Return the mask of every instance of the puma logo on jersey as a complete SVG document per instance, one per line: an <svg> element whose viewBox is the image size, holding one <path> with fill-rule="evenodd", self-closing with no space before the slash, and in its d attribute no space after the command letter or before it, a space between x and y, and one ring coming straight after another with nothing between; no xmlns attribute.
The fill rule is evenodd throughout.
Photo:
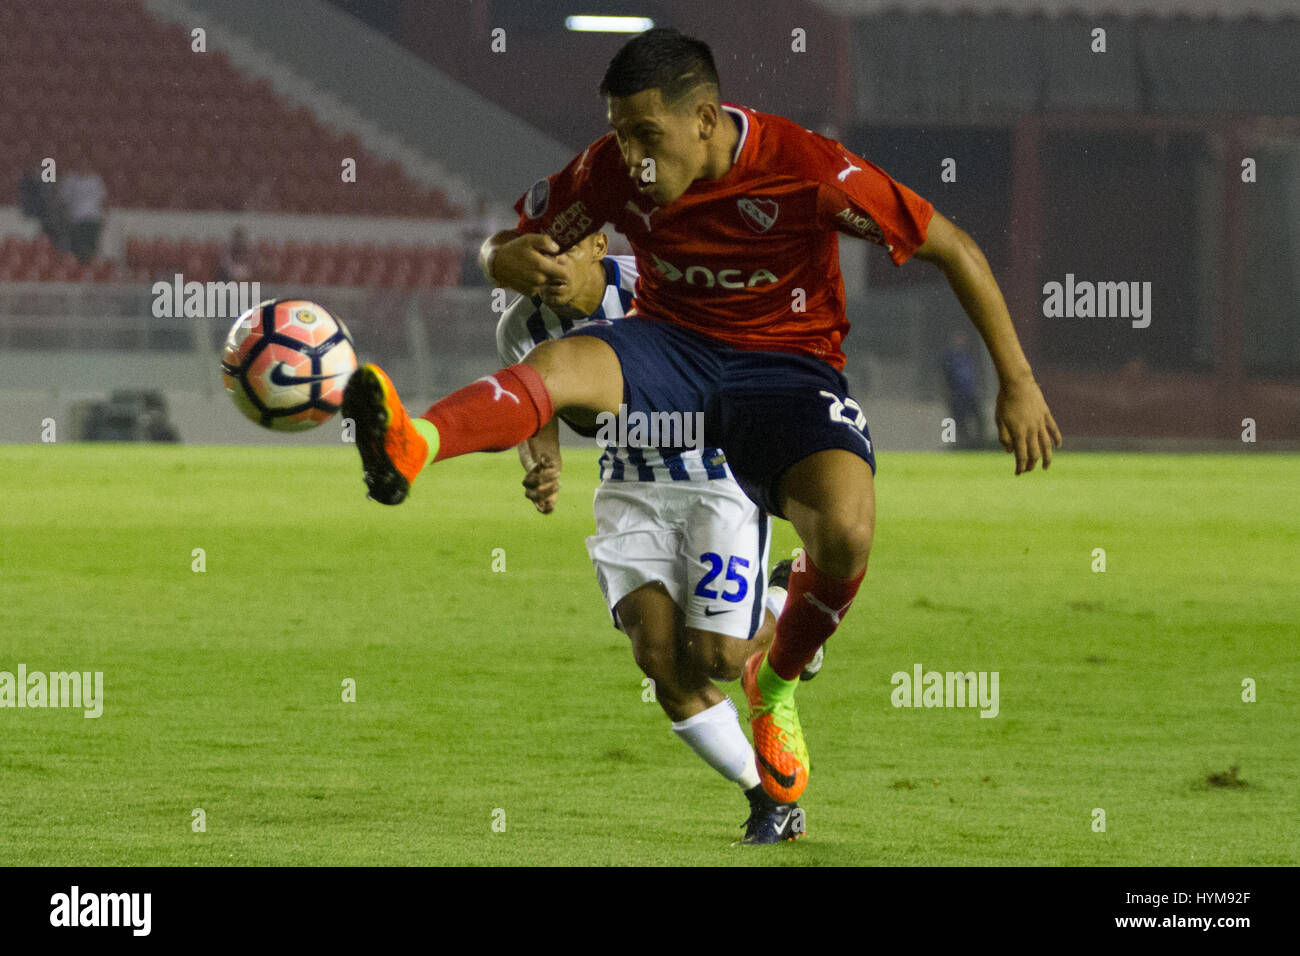
<svg viewBox="0 0 1300 956"><path fill-rule="evenodd" d="M845 160L848 162L847 167L838 174L837 179L841 182L847 181L848 176L852 174L855 171L861 171L862 167L855 165L850 161Z"/></svg>
<svg viewBox="0 0 1300 956"><path fill-rule="evenodd" d="M494 394L493 398L494 402L501 400L502 396L507 396L513 400L517 405L521 402L518 396L506 389L498 382L494 376L490 375L482 377L478 381L490 382L494 389Z"/></svg>
<svg viewBox="0 0 1300 956"><path fill-rule="evenodd" d="M842 607L837 610L827 606L811 593L805 592L804 596L806 600L819 610L829 616L833 624L838 627L841 622L841 617L852 604L852 599Z"/></svg>
<svg viewBox="0 0 1300 956"><path fill-rule="evenodd" d="M637 205L633 201L629 200L625 208L640 218L644 223L647 232L652 231L651 218L654 212L658 210L658 206L653 207L649 213L645 212Z"/></svg>

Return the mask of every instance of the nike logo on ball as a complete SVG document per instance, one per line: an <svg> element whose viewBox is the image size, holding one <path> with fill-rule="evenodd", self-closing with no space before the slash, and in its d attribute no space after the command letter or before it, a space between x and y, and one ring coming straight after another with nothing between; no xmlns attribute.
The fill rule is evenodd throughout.
<svg viewBox="0 0 1300 956"><path fill-rule="evenodd" d="M289 386L301 384L309 384L328 380L337 377L341 373L334 373L327 375L319 375L299 376L291 375L285 372L285 363L278 362L272 367L269 377L272 383L279 386Z"/></svg>

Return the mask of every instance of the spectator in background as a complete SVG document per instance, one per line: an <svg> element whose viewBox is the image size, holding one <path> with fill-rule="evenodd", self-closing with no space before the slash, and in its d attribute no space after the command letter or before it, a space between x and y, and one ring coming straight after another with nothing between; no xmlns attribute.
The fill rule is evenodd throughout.
<svg viewBox="0 0 1300 956"><path fill-rule="evenodd" d="M237 226L232 233L231 239L222 253L218 264L216 278L219 282L240 281L251 281L256 270L255 254L244 229Z"/></svg>
<svg viewBox="0 0 1300 956"><path fill-rule="evenodd" d="M982 418L975 360L969 350L967 333L962 329L951 334L947 351L943 354L942 364L950 414L956 424L957 448L981 448L984 443L984 431Z"/></svg>
<svg viewBox="0 0 1300 956"><path fill-rule="evenodd" d="M277 184L273 179L267 176L260 176L255 186L245 195L242 207L245 211L282 211L284 207Z"/></svg>
<svg viewBox="0 0 1300 956"><path fill-rule="evenodd" d="M73 153L69 161L70 168L68 172L59 174L59 195L66 210L71 251L83 265L90 263L96 252L103 222L106 188L103 179L90 167L83 154Z"/></svg>
<svg viewBox="0 0 1300 956"><path fill-rule="evenodd" d="M41 157L36 157L27 167L19 183L19 200L21 213L24 217L37 219L40 223L42 230L57 251L64 252L69 251L69 239L66 215L56 182L44 182Z"/></svg>

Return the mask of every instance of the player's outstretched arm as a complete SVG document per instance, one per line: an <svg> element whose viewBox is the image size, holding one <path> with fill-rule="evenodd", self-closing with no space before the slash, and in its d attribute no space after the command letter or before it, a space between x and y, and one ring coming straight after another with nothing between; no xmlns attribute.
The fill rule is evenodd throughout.
<svg viewBox="0 0 1300 956"><path fill-rule="evenodd" d="M531 233L521 234L513 230L503 230L486 239L480 248L479 263L485 275L495 286L512 289L527 296L535 295L549 278L563 279L567 277L567 272L555 263L554 258L561 250L558 244L545 233Z"/></svg>
<svg viewBox="0 0 1300 956"><path fill-rule="evenodd" d="M562 460L559 442L558 417L554 417L536 434L518 446L521 463L527 472L523 480L526 496L543 515L553 512L560 485L559 477L562 465Z"/></svg>
<svg viewBox="0 0 1300 956"><path fill-rule="evenodd" d="M972 238L936 210L929 226L925 243L916 250L915 256L936 265L946 276L952 289L986 344L999 378L996 414L999 439L1005 451L1014 453L1016 461L1015 475L1031 471L1041 457L1044 469L1050 466L1053 447L1061 447L1062 437L1038 386L1016 335L1005 301L984 255Z"/></svg>

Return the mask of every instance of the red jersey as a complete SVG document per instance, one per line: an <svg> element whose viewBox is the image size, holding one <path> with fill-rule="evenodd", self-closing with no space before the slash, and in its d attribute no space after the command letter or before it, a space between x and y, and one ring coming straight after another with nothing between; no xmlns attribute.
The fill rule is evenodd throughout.
<svg viewBox="0 0 1300 956"><path fill-rule="evenodd" d="M741 349L801 353L819 357L841 370L846 362L840 345L848 330L838 254L838 231L882 245L899 266L925 241L933 205L835 141L812 132L785 118L726 103L723 110L737 121L739 136L730 170L717 180L695 180L683 195L664 208L636 190L612 132L593 143L560 172L538 182L515 204L521 233L546 232L564 249L609 223L626 236L636 254L639 274L632 314L677 324ZM796 290L803 290L803 312L798 312Z"/></svg>

